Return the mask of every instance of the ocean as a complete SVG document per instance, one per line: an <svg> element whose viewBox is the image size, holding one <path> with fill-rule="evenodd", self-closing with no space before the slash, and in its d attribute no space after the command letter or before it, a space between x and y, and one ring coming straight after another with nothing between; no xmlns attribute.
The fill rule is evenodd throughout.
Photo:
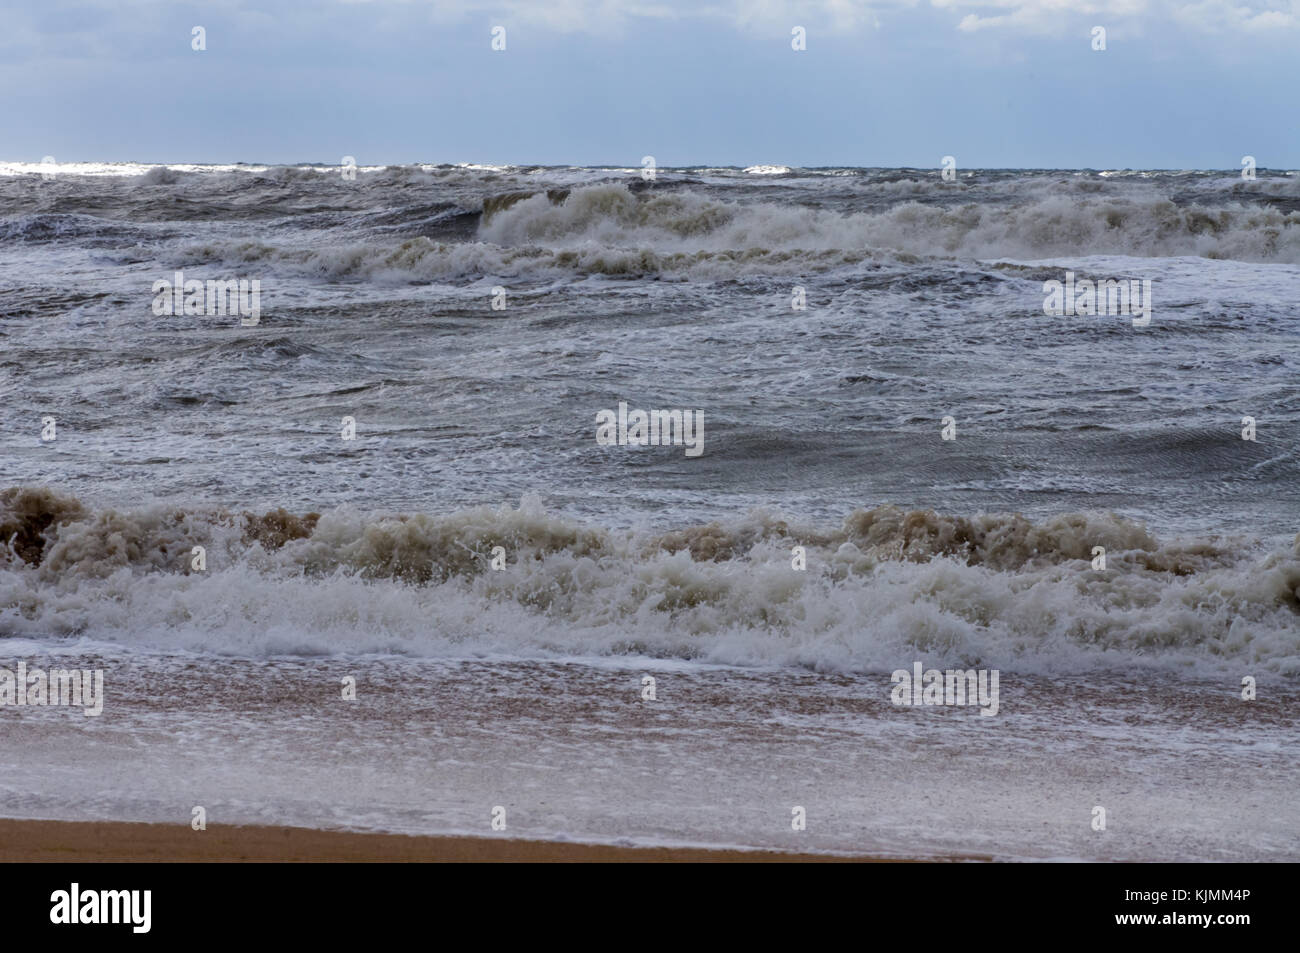
<svg viewBox="0 0 1300 953"><path fill-rule="evenodd" d="M1300 173L1269 171L958 170L884 169L551 167L436 165L377 167L0 163L0 667L102 669L104 712L6 703L0 674L0 816L188 822L199 804L212 821L423 833L502 834L528 838L1032 860L1300 860L1300 759ZM895 704L895 674L921 669L998 672L997 713L973 704ZM626 438L639 410L681 438L638 442ZM242 294L212 308L212 284L243 280ZM1070 306L1047 305L1055 282Z"/></svg>

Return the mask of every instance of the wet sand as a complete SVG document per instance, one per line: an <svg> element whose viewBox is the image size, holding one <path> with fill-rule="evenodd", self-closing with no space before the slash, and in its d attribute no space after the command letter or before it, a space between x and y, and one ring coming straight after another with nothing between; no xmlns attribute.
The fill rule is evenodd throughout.
<svg viewBox="0 0 1300 953"><path fill-rule="evenodd" d="M436 858L648 857L632 845L674 844L846 856L933 858L981 855L1020 860L1163 861L1273 861L1298 859L1300 767L1290 754L1300 693L1279 680L1245 704L1231 683L1125 676L1057 678L1002 672L999 715L985 718L977 706L894 706L886 673L839 674L704 667L642 659L634 664L502 659L271 659L134 653L58 654L57 665L106 672L104 713L92 718L56 705L5 712L0 759L5 814L13 817L168 824L162 842L133 837L105 840L106 857L274 858L286 845L308 857ZM344 847L352 836L314 832L378 830L447 838ZM36 835L24 841L0 836L0 849L28 854L59 842ZM197 835L187 826L195 806L205 808L209 831ZM340 698L341 677L356 678L357 700ZM304 830L298 834L233 833L258 826ZM657 678L657 699L642 700L642 676ZM498 807L506 811L507 829L495 833L489 825ZM1093 829L1096 806L1105 807L1108 829ZM795 809L804 808L806 828L792 830ZM56 656L30 656L49 668Z"/></svg>
<svg viewBox="0 0 1300 953"><path fill-rule="evenodd" d="M0 862L892 862L881 858L780 852L684 848L632 847L524 840L501 837L421 836L317 830L274 826L211 826L203 832L181 825L110 822L72 822L29 820L0 820Z"/></svg>

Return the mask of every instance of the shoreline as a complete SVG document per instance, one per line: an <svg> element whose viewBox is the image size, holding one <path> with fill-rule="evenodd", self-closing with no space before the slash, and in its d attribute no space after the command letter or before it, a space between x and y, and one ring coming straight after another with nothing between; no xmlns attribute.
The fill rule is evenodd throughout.
<svg viewBox="0 0 1300 953"><path fill-rule="evenodd" d="M919 862L923 860L855 855L833 855L761 849L623 846L485 836L447 835L440 836L369 833L276 826L211 826L206 831L193 831L188 825L105 821L0 820L0 862L91 863L144 862L567 862L797 862L804 863ZM938 859L987 861L991 858L971 856Z"/></svg>

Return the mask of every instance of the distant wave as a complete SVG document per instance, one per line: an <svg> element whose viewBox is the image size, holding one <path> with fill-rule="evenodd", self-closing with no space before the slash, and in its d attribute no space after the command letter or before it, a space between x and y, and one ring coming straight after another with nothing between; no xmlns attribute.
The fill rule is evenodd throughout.
<svg viewBox="0 0 1300 953"><path fill-rule="evenodd" d="M648 655L750 665L780 664L835 671L889 669L914 658L1048 673L1150 667L1192 672L1300 674L1300 545L1273 551L1256 541L1219 538L1161 542L1136 523L1103 513L1074 513L1037 523L1012 515L950 516L885 507L853 511L838 528L803 526L760 511L730 521L663 532L616 531L573 523L527 498L519 508L481 508L443 514L369 514L346 508L320 514L230 512L212 507L94 508L44 487L0 491L0 637L82 636L146 647L257 655L383 652L423 655L494 653L528 656ZM1107 548L1107 570L1091 569L1093 546ZM792 547L806 547L807 571L792 569ZM206 548L206 571L190 568L195 545ZM489 567L497 545L507 553L504 572Z"/></svg>
<svg viewBox="0 0 1300 953"><path fill-rule="evenodd" d="M138 240L148 235L145 231L130 224L84 214L46 212L20 215L0 219L0 244L11 243L36 244L75 241L91 244L118 243L129 240Z"/></svg>

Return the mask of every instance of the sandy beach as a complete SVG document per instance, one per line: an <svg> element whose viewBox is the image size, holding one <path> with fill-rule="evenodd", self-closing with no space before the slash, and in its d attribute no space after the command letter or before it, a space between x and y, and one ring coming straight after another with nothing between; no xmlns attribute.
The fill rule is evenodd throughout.
<svg viewBox="0 0 1300 953"><path fill-rule="evenodd" d="M879 858L782 852L609 846L487 837L440 837L330 831L270 826L211 827L203 832L179 825L106 822L68 822L33 820L0 820L0 862L634 862L898 862Z"/></svg>

